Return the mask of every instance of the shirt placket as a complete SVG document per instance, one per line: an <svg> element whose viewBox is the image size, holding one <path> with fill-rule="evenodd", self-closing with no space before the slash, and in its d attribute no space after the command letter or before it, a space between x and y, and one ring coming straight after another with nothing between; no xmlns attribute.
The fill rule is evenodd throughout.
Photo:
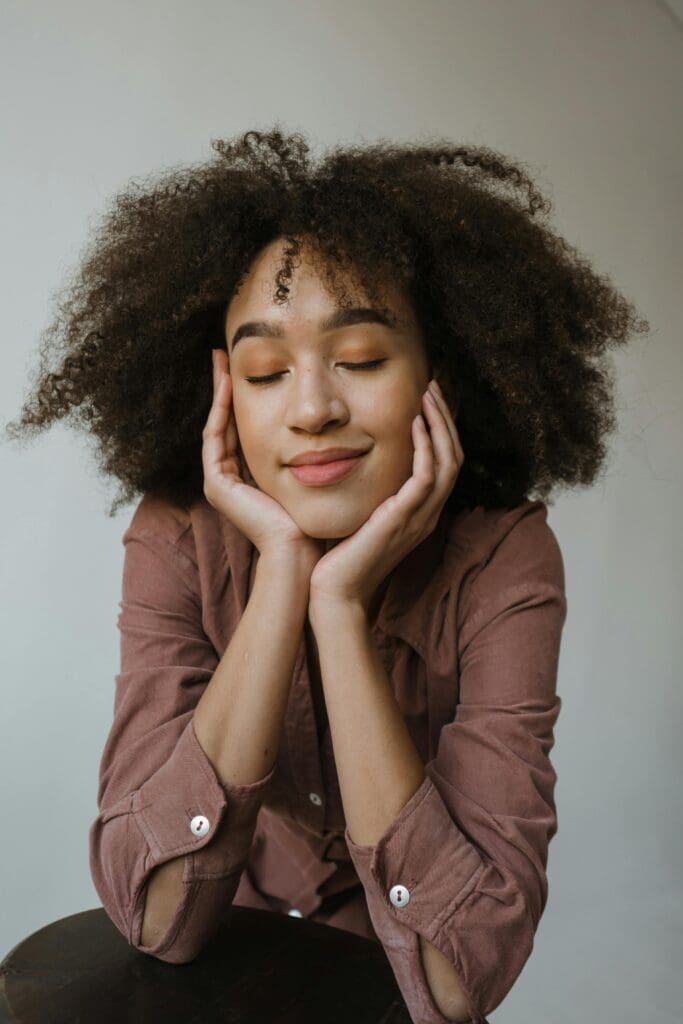
<svg viewBox="0 0 683 1024"><path fill-rule="evenodd" d="M287 759L291 767L291 774L294 790L292 794L292 809L298 822L319 837L324 835L327 796L325 792L320 760L321 752L318 741L314 707L311 694L304 639L302 634L295 662L293 677L283 733L287 748Z"/></svg>

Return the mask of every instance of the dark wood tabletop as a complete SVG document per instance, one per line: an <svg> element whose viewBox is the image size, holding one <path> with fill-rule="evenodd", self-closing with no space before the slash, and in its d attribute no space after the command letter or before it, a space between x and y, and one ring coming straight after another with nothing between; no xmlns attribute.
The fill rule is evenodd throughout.
<svg viewBox="0 0 683 1024"><path fill-rule="evenodd" d="M199 1024L380 1024L412 1024L383 948L370 940L325 924L263 910L233 906L215 937L191 964L170 965L130 947L100 907L55 921L24 939L7 954L0 965L0 1024Z"/></svg>

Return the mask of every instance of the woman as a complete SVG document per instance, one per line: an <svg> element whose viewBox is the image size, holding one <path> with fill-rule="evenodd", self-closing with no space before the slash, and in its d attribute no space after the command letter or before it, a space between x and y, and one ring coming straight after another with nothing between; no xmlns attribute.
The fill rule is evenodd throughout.
<svg viewBox="0 0 683 1024"><path fill-rule="evenodd" d="M557 827L551 747L561 704L555 684L566 609L563 562L544 504L554 484L591 484L605 456L604 436L615 425L604 348L648 327L618 292L536 217L549 207L522 169L489 149L436 144L338 148L314 166L303 138L276 129L214 144L219 159L121 194L46 338L67 341L61 367L45 374L19 425L25 432L77 409L104 449L103 469L123 482L120 503L142 494L123 539L125 551L114 718L101 760L97 818L89 831L92 878L109 917L134 947L173 964L191 960L205 947L233 903L310 917L382 942L414 1021L480 1021L502 1001L527 961L547 898L547 850Z"/></svg>

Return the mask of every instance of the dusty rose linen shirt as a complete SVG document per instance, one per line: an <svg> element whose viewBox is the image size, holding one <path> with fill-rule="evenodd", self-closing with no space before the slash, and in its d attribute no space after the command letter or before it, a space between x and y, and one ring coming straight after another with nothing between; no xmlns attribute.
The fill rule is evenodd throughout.
<svg viewBox="0 0 683 1024"><path fill-rule="evenodd" d="M382 944L415 1024L446 1024L427 985L419 949L420 934L443 953L461 978L473 1020L481 1024L506 996L527 961L547 898L547 847L557 828L554 794L556 774L549 758L561 704L556 685L561 635L566 615L564 563L543 502L527 500L512 510L443 511L437 528L393 572L373 634L411 736L426 767L426 778L375 845L355 845L346 829L329 728L319 748L302 632L277 760L268 776L248 786L223 786L193 732L193 710L232 637L252 590L258 551L202 497L187 510L145 494L123 535L124 561L120 614L121 664L115 683L114 716L99 765L98 814L88 831L92 882L111 921L135 948L172 964L192 961L213 936L231 904L295 913L367 936ZM166 936L151 948L140 944L147 881L156 865L183 855L183 896ZM408 889L409 901L396 906L389 895L395 885Z"/></svg>

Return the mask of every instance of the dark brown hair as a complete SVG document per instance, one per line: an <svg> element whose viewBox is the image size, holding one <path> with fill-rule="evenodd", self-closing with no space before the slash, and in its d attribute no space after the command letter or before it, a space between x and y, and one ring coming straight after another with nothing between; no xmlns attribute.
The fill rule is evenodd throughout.
<svg viewBox="0 0 683 1024"><path fill-rule="evenodd" d="M202 432L212 400L211 347L225 347L223 323L227 303L256 255L270 241L284 236L289 246L276 280L276 301L286 301L293 262L304 240L312 240L321 258L320 269L342 304L345 298L334 268L356 273L371 300L389 279L408 294L425 335L432 367L456 416L465 459L449 501L450 507L511 507L528 497L550 500L552 487L593 484L606 456L606 437L615 427L612 372L605 351L650 328L628 301L573 248L542 221L552 209L521 165L483 146L462 146L442 139L404 145L390 141L334 147L316 161L301 133L285 133L277 122L271 129L211 141L216 155L205 163L172 169L140 183L134 180L116 195L59 298L53 318L41 337L40 365L19 420L5 427L10 438L24 439L66 416L98 440L100 472L117 478L122 487L108 514L145 492L156 492L185 507L203 493Z"/></svg>

